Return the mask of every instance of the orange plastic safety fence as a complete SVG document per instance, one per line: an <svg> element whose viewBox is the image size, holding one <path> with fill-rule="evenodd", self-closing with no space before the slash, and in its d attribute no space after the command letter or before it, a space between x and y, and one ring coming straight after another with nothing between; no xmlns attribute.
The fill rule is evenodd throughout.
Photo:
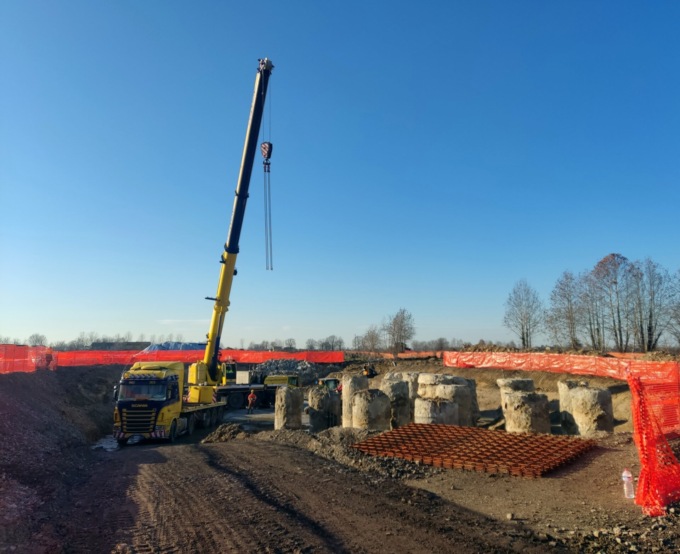
<svg viewBox="0 0 680 554"><path fill-rule="evenodd" d="M41 369L57 369L57 367L107 365L128 365L138 361L176 361L191 363L203 359L204 351L187 350L179 351L158 350L150 352L128 351L70 351L66 352L54 351L46 347L34 347L11 345L0 345L0 373L21 372L31 372ZM290 359L315 363L344 363L344 353L340 351L325 352L321 351L287 352L269 352L234 350L220 350L220 361L234 361L238 363L260 364L269 360Z"/></svg>
<svg viewBox="0 0 680 554"><path fill-rule="evenodd" d="M518 370L551 372L612 377L622 380L626 380L626 371L630 364L637 363L635 360L577 355L523 353L490 352L443 352L443 364L448 367L509 369Z"/></svg>
<svg viewBox="0 0 680 554"><path fill-rule="evenodd" d="M680 500L680 464L670 441L679 436L680 426L678 422L678 401L679 395L678 370L665 382L653 382L646 376L630 376L629 383L632 394L635 440L641 460L641 470L636 497L636 501L647 515L655 516L664 515L667 505Z"/></svg>
<svg viewBox="0 0 680 554"><path fill-rule="evenodd" d="M23 372L32 372L38 369L56 369L56 360L53 351L46 347L31 347L19 345L0 345L0 373Z"/></svg>

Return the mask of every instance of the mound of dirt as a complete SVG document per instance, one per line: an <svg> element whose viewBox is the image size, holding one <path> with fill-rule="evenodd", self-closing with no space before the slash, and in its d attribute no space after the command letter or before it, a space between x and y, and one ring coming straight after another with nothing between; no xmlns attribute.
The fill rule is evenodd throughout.
<svg viewBox="0 0 680 554"><path fill-rule="evenodd" d="M351 446L376 433L364 430L335 427L314 435L302 430L281 430L260 432L253 438L286 444L305 449L323 458L337 462L352 469L367 472L372 472L378 476L385 478L398 479L417 479L437 474L442 470L429 466L425 466L396 458L366 456Z"/></svg>
<svg viewBox="0 0 680 554"><path fill-rule="evenodd" d="M92 458L91 443L110 432L113 408L112 399L113 386L120 378L122 366L64 368L54 371L42 370L32 373L16 373L0 375L0 432L3 442L0 452L0 512L1 522L0 545L20 543L30 538L36 524L34 514L37 509L52 511L55 500L81 479Z"/></svg>
<svg viewBox="0 0 680 554"><path fill-rule="evenodd" d="M244 430L240 424L231 423L229 424L222 424L214 431L202 440L201 443L210 443L227 442L234 439L242 439L246 438L250 435Z"/></svg>

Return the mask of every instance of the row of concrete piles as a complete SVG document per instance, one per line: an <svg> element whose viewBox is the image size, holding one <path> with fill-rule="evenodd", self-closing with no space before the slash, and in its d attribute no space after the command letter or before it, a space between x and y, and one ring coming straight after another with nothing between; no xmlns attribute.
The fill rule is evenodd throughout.
<svg viewBox="0 0 680 554"><path fill-rule="evenodd" d="M342 395L328 391L322 387L314 387L309 390L307 412L309 416L310 432L318 432L340 424L344 427L374 430L388 430L397 428L412 422L474 426L479 418L475 381L454 376L423 373L389 373L384 376L379 389L370 389L368 377L357 375L345 375L342 381ZM303 402L302 390L283 386L277 392L275 415L275 429L301 429L301 417Z"/></svg>
<svg viewBox="0 0 680 554"><path fill-rule="evenodd" d="M334 426L382 431L401 427L411 422L446 424L464 426L476 426L480 416L475 380L456 376L426 373L395 372L384 375L380 388L369 388L369 379L359 375L344 375L342 382L342 396L321 387L313 387L309 390L307 411L310 423L310 431L315 433ZM611 394L608 390L592 388L584 382L566 380L558 383L561 425L564 433L588 436L613 431L613 412ZM551 426L548 396L536 392L532 379L499 379L498 383L506 431L516 433L551 433ZM303 394L302 389L283 387L276 392L275 429L298 429L302 428Z"/></svg>
<svg viewBox="0 0 680 554"><path fill-rule="evenodd" d="M613 432L614 421L612 395L608 389L591 388L586 381L563 380L558 382L558 389L560 413L560 422L563 433L590 437ZM496 381L501 393L501 404L507 432L522 433L551 433L551 427L549 401L547 395L537 393L532 379L500 379Z"/></svg>

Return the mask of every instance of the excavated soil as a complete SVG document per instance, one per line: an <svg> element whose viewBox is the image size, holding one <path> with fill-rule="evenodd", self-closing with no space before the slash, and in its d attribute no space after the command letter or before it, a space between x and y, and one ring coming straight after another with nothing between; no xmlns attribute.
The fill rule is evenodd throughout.
<svg viewBox="0 0 680 554"><path fill-rule="evenodd" d="M593 386L608 386L614 393L616 434L598 440L598 447L567 465L539 479L440 469L390 458L374 458L359 453L350 445L369 436L368 432L335 428L312 436L306 431L248 431L233 423L182 438L175 444L141 443L110 451L93 446L111 430L112 388L123 367L95 367L0 376L0 552L45 553L330 552L671 552L680 547L676 508L661 518L644 517L639 507L623 497L619 473L627 466L637 475L640 468L631 432L630 395L624 383L606 379L587 379ZM537 389L556 403L558 374L443 368L437 360L378 365L378 381L387 370L441 372L475 378L484 422L498 422L500 401L496 378L517 376L534 378Z"/></svg>

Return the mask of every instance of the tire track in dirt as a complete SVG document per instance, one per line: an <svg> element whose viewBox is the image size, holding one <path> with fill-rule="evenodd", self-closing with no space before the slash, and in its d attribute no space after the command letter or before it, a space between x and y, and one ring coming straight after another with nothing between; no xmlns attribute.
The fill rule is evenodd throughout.
<svg viewBox="0 0 680 554"><path fill-rule="evenodd" d="M254 464L244 465L242 461L231 459L227 461L218 453L219 447L204 447L209 465L228 479L238 481L250 497L258 503L257 512L262 515L255 523L258 535L273 538L283 548L298 549L311 543L317 548L323 548L330 552L351 552L345 548L341 538L336 536L333 531L312 515L313 511L308 514L298 509L293 499L299 498L298 494L282 490L279 486L279 482L267 478L260 473L254 474ZM258 464L263 462L261 450L248 459L259 459ZM287 480L288 476L284 475L282 480ZM261 523L264 518L266 523Z"/></svg>
<svg viewBox="0 0 680 554"><path fill-rule="evenodd" d="M303 551L324 552L449 552L454 551L481 552L543 552L542 548L513 530L506 530L503 525L460 508L431 494L409 488L397 482L383 482L367 475L349 471L341 465L321 459L309 453L275 443L236 441L230 443L204 446L212 464L226 475L237 476L254 495L279 512L279 521L302 541Z"/></svg>
<svg viewBox="0 0 680 554"><path fill-rule="evenodd" d="M239 495L238 482L226 480L206 463L205 457L198 451L195 445L176 445L171 447L173 456L160 467L141 466L137 480L131 491L131 496L139 508L139 514L131 539L135 552L144 553L148 552L173 554L184 552L215 552L234 551L251 552L256 546L247 533L231 533L224 527L228 511L228 500Z"/></svg>
<svg viewBox="0 0 680 554"><path fill-rule="evenodd" d="M503 524L465 510L430 493L373 474L360 472L301 449L267 440L245 439L213 444L188 443L169 445L145 444L102 455L89 480L79 485L65 501L61 522L62 551L71 553L174 554L197 551L203 554L265 552L308 554L332 553L425 552L543 552L538 544Z"/></svg>

